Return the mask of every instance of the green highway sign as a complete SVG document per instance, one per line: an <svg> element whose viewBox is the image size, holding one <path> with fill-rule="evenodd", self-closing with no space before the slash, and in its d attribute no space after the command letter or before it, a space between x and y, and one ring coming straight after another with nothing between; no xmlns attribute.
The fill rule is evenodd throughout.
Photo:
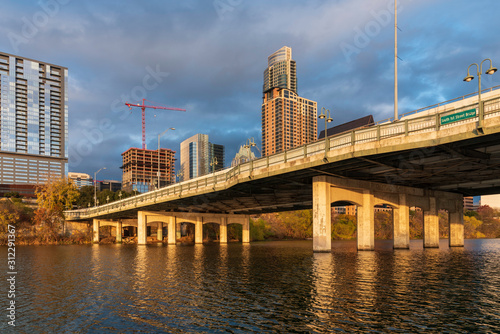
<svg viewBox="0 0 500 334"><path fill-rule="evenodd" d="M440 120L440 124L443 125L463 120L475 117L476 115L476 109L471 109L469 110L463 111L458 113L442 116Z"/></svg>

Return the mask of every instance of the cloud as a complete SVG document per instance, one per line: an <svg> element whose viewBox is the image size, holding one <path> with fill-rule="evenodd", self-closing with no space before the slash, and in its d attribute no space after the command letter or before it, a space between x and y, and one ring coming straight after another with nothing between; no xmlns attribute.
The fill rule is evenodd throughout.
<svg viewBox="0 0 500 334"><path fill-rule="evenodd" d="M335 125L372 113L377 120L391 117L393 112L393 25L390 0L280 1L221 1L226 7L219 8L211 1L150 1L141 3L127 0L121 1L72 1L64 5L41 26L34 37L19 45L19 55L69 67L69 133L70 150L75 156L69 170L91 173L106 165L106 178L121 179L121 153L130 147L141 147L141 118L139 109L129 111L123 102L144 97L156 104L184 108L187 112L146 110L147 147L156 148L158 134L172 126L177 129L162 137L162 146L176 150L178 160L180 142L197 133L207 133L212 142L225 145L227 165L242 144L252 136L260 146L261 112L263 72L267 64L267 56L284 45L292 47L293 57L297 62L299 95L318 101L318 108L325 107L333 111ZM494 41L500 24L496 18L500 5L497 1L485 0L480 7L467 0L448 1L401 0L399 20L399 92L401 113L476 91L478 85L462 83L468 65L490 56L499 67L500 49ZM30 19L43 8L24 1L4 3L0 16L0 50L14 54L8 33L23 31L23 17ZM168 73L153 85L143 84L151 69L158 69L162 73ZM500 84L500 75L483 77L484 87ZM344 45L352 45L357 50L347 58ZM96 131L101 131L95 144L87 147ZM112 125L112 130L101 129L108 123Z"/></svg>

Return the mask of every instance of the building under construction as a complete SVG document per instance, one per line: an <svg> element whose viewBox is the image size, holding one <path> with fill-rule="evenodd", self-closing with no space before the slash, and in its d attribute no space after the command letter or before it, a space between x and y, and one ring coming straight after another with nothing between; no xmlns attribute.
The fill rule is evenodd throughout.
<svg viewBox="0 0 500 334"><path fill-rule="evenodd" d="M135 148L130 148L122 154L123 164L121 168L123 169L122 184L122 190L129 192L133 191L144 192L153 190L173 183L175 174L175 152L169 149L151 150Z"/></svg>

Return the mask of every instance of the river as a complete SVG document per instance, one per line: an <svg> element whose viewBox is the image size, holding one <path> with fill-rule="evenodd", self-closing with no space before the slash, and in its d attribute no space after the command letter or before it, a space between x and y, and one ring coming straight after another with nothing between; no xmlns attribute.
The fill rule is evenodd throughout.
<svg viewBox="0 0 500 334"><path fill-rule="evenodd" d="M447 240L441 240L441 249L423 249L421 240L412 240L410 250L391 250L391 241L377 241L375 251L357 253L355 242L333 242L333 252L313 254L311 241L258 242L249 244L208 245L146 246L124 245L16 246L15 298L8 299L7 248L2 247L0 269L4 276L0 304L3 311L0 333L192 333L303 332L314 333L337 332L370 332L483 333L500 332L500 239L486 240L466 240L463 248L447 248ZM15 328L8 324L9 300L15 300Z"/></svg>

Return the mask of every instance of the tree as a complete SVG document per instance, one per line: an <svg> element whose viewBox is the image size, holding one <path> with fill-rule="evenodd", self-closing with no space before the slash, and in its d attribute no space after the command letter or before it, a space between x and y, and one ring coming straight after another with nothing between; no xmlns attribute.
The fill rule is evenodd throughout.
<svg viewBox="0 0 500 334"><path fill-rule="evenodd" d="M355 238L356 236L357 223L356 216L343 214L333 215L332 224L332 232L331 230L332 239L337 240L349 240Z"/></svg>
<svg viewBox="0 0 500 334"><path fill-rule="evenodd" d="M35 193L37 197L38 208L35 212L34 222L41 227L47 239L56 239L64 222L64 210L72 209L73 205L77 200L80 194L72 180L68 178L50 178L45 184L37 186Z"/></svg>
<svg viewBox="0 0 500 334"><path fill-rule="evenodd" d="M484 223L476 218L477 217L471 216L464 216L464 237L467 238L483 238L486 236L485 235L477 230L477 229Z"/></svg>

